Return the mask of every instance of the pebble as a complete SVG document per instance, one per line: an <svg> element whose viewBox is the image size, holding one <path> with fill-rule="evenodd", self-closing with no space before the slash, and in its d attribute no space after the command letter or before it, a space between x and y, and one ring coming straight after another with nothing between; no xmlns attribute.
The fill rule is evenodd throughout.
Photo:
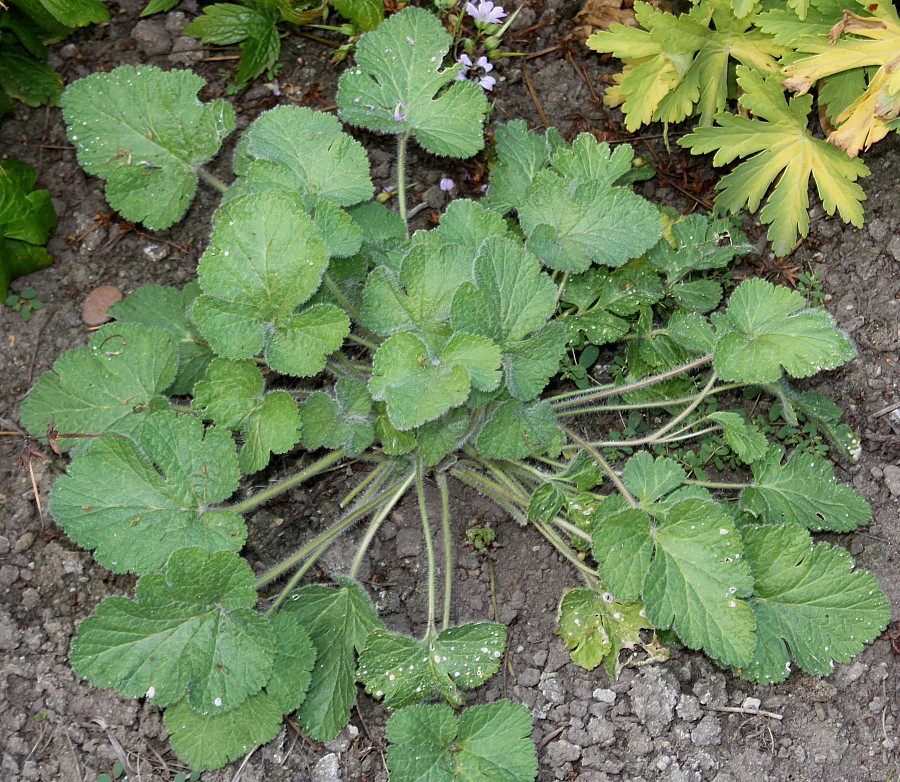
<svg viewBox="0 0 900 782"><path fill-rule="evenodd" d="M142 248L142 252L152 261L157 262L164 260L170 253L170 249L167 245L160 243L147 244Z"/></svg>
<svg viewBox="0 0 900 782"><path fill-rule="evenodd" d="M893 465L886 465L883 469L885 483L890 492L894 496L900 496L900 467Z"/></svg>
<svg viewBox="0 0 900 782"><path fill-rule="evenodd" d="M722 730L718 718L713 714L707 714L691 732L691 739L694 744L698 746L711 746L719 744Z"/></svg>
<svg viewBox="0 0 900 782"><path fill-rule="evenodd" d="M328 753L321 758L314 766L311 776L312 782L341 782L339 763L338 756L334 753Z"/></svg>
<svg viewBox="0 0 900 782"><path fill-rule="evenodd" d="M35 536L33 532L25 532L17 540L13 548L13 553L18 554L22 553L32 546Z"/></svg>
<svg viewBox="0 0 900 782"><path fill-rule="evenodd" d="M582 751L580 747L564 739L551 742L546 749L546 754L548 758L554 765L565 762L570 762L580 759Z"/></svg>
<svg viewBox="0 0 900 782"><path fill-rule="evenodd" d="M123 298L122 291L113 286L104 285L96 288L86 298L82 306L82 321L89 326L98 326L112 319L107 310L111 305Z"/></svg>

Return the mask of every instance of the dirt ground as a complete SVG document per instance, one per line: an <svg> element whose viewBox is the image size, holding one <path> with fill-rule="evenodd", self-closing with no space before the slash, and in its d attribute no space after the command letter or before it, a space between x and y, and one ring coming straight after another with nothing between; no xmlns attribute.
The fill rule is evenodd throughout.
<svg viewBox="0 0 900 782"><path fill-rule="evenodd" d="M887 634L824 680L796 674L782 684L764 688L733 678L696 653L675 649L668 663L624 670L618 682L573 666L553 628L560 595L577 582L571 569L532 530L522 530L492 504L457 485L453 491L454 523L460 534L472 524L490 522L498 532L495 572L499 618L509 626L509 662L472 700L510 697L532 709L541 780L579 780L583 782L896 781L900 776L900 665ZM134 579L109 574L36 512L29 475L16 464L22 441L2 436L0 456L0 779L92 782L124 752L140 780L166 780L182 769L169 748L158 708L89 686L70 671L65 655L77 624L108 594L129 594ZM900 412L888 409L900 402L900 200L896 185L900 164L900 141L895 134L867 154L866 225L861 231L816 212L811 236L791 262L820 272L830 309L856 342L860 356L846 366L805 385L838 401L864 442L858 465L836 464L836 473L873 503L872 524L854 534L832 537L875 574L890 598L895 624L900 614ZM18 401L61 352L87 342L79 308L88 292L105 283L128 292L147 282L180 285L192 279L218 196L203 188L182 224L154 235L124 224L103 201L102 183L80 171L57 110L18 107L0 126L3 153L35 165L41 186L52 192L61 223L49 246L55 266L17 282L35 288L46 307L25 324L9 308L0 308L0 417L17 422ZM566 133L595 129L617 138L619 115L596 104L591 88L613 67L577 44L530 59L510 58L498 64L493 119L525 118L533 128L552 123ZM196 12L196 3L184 2L175 13L138 20L143 0L117 3L110 24L85 30L53 48L51 62L70 80L121 64L147 62L164 67L192 66L209 81L204 100L224 94L223 63L178 32ZM243 765L242 782L347 782L386 780L382 707L361 693L349 727L324 747L301 736L291 724ZM372 549L367 583L389 628L421 632L424 598L420 571L421 542L415 508L399 507ZM328 64L328 47L300 38L284 42L279 97L260 80L232 98L242 128L263 109L288 101L322 107L332 101L341 67ZM340 472L250 516L250 563L262 568L330 517L345 479ZM547 0L525 6L515 29L532 28L510 42L519 51L541 52L569 31L575 7L567 0ZM455 620L491 619L488 562L457 544ZM669 182L689 191L706 181L675 148L668 154L655 127L645 134L666 175L644 185L644 196L686 208L695 204ZM438 210L446 196L436 185L441 176L453 176L463 193L479 185L480 168L420 155L412 164L415 198ZM377 184L391 183L391 148L366 136ZM33 464L43 497L66 461L47 452ZM751 697L777 719L733 711ZM301 455L279 457L258 482L284 471ZM202 776L210 782L233 780L240 763ZM230 151L227 147L212 167L228 178ZM752 238L760 239L759 226L749 223ZM694 197L712 199L706 185ZM328 562L339 567L341 550Z"/></svg>

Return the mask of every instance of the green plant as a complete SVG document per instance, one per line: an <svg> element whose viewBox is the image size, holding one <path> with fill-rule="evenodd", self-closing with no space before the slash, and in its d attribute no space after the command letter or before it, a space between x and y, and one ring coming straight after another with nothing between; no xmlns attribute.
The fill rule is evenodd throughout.
<svg viewBox="0 0 900 782"><path fill-rule="evenodd" d="M65 39L74 28L109 21L109 12L101 0L81 0L65 3L48 0L15 0L3 7L0 16L0 116L12 110L12 99L20 100L30 106L54 105L62 91L63 83L61 78L46 62L45 44Z"/></svg>
<svg viewBox="0 0 900 782"><path fill-rule="evenodd" d="M236 3L207 3L200 14L183 29L184 34L195 36L207 44L220 45L241 44L241 54L234 80L234 90L265 72L273 73L280 55L282 27L294 31L300 26L308 24L324 13L327 3L319 3L289 0L242 0ZM355 40L359 33L375 29L384 19L384 6L381 0L333 0L334 8L351 23L335 29ZM145 16L174 8L180 0L150 0L140 15Z"/></svg>
<svg viewBox="0 0 900 782"><path fill-rule="evenodd" d="M124 772L124 768L120 763L116 762L109 773L101 773L96 777L96 782L119 782L120 779L123 782L127 782L127 777L123 776Z"/></svg>
<svg viewBox="0 0 900 782"><path fill-rule="evenodd" d="M492 498L521 524L531 524L574 565L584 584L563 599L559 628L577 663L618 673L624 648L662 659L666 651L645 631L672 628L682 641L749 679L773 683L787 677L791 659L807 672L826 673L877 635L888 620L887 602L873 578L837 547L811 541L809 530L847 531L869 519L869 506L848 487L833 482L829 463L813 454L786 455L737 412L706 410L704 401L748 384L777 397L788 415L817 406L787 381L839 366L855 351L823 309L807 309L800 294L755 279L741 284L720 312L721 286L705 275L748 249L730 222L694 215L673 222L631 191L632 150L600 144L587 133L568 146L554 130L540 136L518 121L496 128L497 160L486 199L453 201L434 230L407 234L405 152L411 137L434 155L470 156L483 146L483 89L441 66L452 39L429 12L409 7L360 39L356 63L341 76L337 100L344 121L398 138L398 215L374 200L365 151L331 116L292 106L265 112L245 131L236 148L232 186L215 181L201 167L231 128L231 110L221 101L200 105L194 97L203 82L192 74L126 67L75 82L63 96L64 114L83 166L107 179L107 193L126 218L164 227L180 218L200 178L224 191L195 283L183 291L148 285L111 308L116 318L41 376L21 407L22 424L30 432L104 433L107 437L55 440L74 457L50 493L50 511L69 536L109 569L139 575L134 598L109 597L80 625L69 654L74 670L94 683L160 705L175 753L197 770L219 766L274 736L287 712L315 739L330 740L348 720L357 680L391 709L387 754L393 780L534 779L537 769L526 708L506 701L451 710L499 668L507 636L498 622L451 625L453 524L447 481L457 479ZM425 546L427 607L422 638L408 637L385 629L357 576L380 525L409 492L415 497ZM242 516L347 459L363 472L333 524L257 577L239 554L248 532ZM717 430L754 474L743 482L693 481L673 459L654 457L643 448L682 442ZM582 390L546 392L571 344L623 342L622 380ZM649 433L624 444L639 450L616 470L601 453L622 444L581 434L575 418L590 412L601 422L622 410L664 417ZM334 540L369 518L354 560L328 584L299 583ZM312 455L297 472L234 501L241 480L300 443ZM566 542L570 535L592 551L594 565ZM435 480L438 511L427 495L426 478ZM471 535L472 546L489 542L484 530ZM281 376L312 378L301 389Z"/></svg>
<svg viewBox="0 0 900 782"><path fill-rule="evenodd" d="M33 289L29 288L16 292L11 290L5 301L5 305L9 307L20 314L21 320L27 323L30 319L33 311L42 309L44 305L37 297L37 292Z"/></svg>
<svg viewBox="0 0 900 782"><path fill-rule="evenodd" d="M800 0L790 3L744 0L696 0L690 12L677 17L640 2L634 5L640 29L617 24L588 38L588 47L620 57L626 65L604 97L608 105L621 105L630 131L653 120L673 124L695 116L698 128L677 142L697 154L714 152L713 165L720 166L744 159L722 178L714 205L722 212L755 211L765 199L759 218L770 226L768 234L777 255L787 255L808 231L808 186L812 177L825 210L858 227L862 225L864 193L856 181L870 172L855 155L900 126L900 79L894 62L900 43L900 18L891 2L854 0L849 5L860 13L845 10L848 4L828 0ZM828 143L816 137L810 126L811 96L805 94L815 85ZM729 100L737 96L738 113L728 110ZM784 90L798 93L788 100Z"/></svg>
<svg viewBox="0 0 900 782"><path fill-rule="evenodd" d="M0 298L22 314L23 320L29 320L31 310L38 309L41 304L33 296L16 296L15 301L10 301L7 297L9 283L16 278L52 264L52 259L44 246L56 224L56 214L51 202L50 192L43 190L33 190L37 177L35 171L28 165L18 160L4 159L0 161Z"/></svg>

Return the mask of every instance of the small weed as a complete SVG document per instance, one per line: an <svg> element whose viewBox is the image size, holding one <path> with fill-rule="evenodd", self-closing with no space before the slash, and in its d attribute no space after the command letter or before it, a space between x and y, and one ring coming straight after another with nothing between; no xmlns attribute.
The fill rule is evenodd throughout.
<svg viewBox="0 0 900 782"><path fill-rule="evenodd" d="M22 321L26 322L30 321L33 312L41 309L45 306L37 297L37 292L31 288L26 288L17 293L11 289L4 303L13 310L19 313Z"/></svg>

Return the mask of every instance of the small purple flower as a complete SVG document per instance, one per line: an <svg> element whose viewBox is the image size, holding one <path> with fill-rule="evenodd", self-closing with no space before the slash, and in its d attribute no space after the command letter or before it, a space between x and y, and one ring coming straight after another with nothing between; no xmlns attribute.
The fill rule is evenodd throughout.
<svg viewBox="0 0 900 782"><path fill-rule="evenodd" d="M494 67L490 61L488 60L486 56L480 56L476 61L475 66L481 68L484 73L489 73Z"/></svg>
<svg viewBox="0 0 900 782"><path fill-rule="evenodd" d="M493 76L485 75L478 79L478 83L484 90L488 91L492 91L495 84L496 84L496 80Z"/></svg>
<svg viewBox="0 0 900 782"><path fill-rule="evenodd" d="M477 22L485 24L499 24L503 17L507 16L507 12L500 5L496 5L490 0L479 0L477 7L473 2L466 3L466 12Z"/></svg>
<svg viewBox="0 0 900 782"><path fill-rule="evenodd" d="M456 59L460 67L455 79L458 81L466 79L468 70L473 66L471 59L467 54L463 53Z"/></svg>
<svg viewBox="0 0 900 782"><path fill-rule="evenodd" d="M439 187L441 191L447 192L452 191L455 186L454 180L448 177L442 177L439 183Z"/></svg>
<svg viewBox="0 0 900 782"><path fill-rule="evenodd" d="M399 122L405 120L405 112L400 111L401 108L407 108L407 104L397 104L394 110L393 117L394 121Z"/></svg>

